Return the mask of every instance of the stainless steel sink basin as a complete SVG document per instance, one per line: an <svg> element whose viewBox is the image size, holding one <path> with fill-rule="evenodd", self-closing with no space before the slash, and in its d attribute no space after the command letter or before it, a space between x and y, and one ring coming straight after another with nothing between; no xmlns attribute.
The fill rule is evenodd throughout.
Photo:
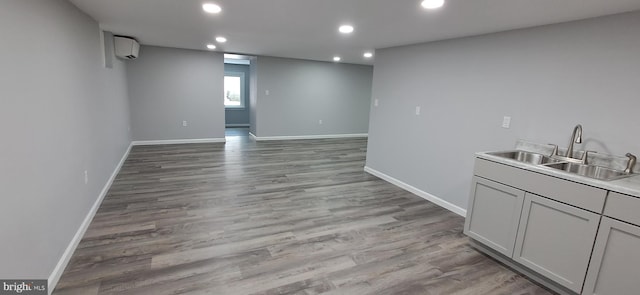
<svg viewBox="0 0 640 295"><path fill-rule="evenodd" d="M561 163L548 164L544 166L555 169L562 170L567 172L572 173L591 178L608 181L628 177L634 175L625 172L604 167L592 165L588 165L577 163L573 163L563 162Z"/></svg>
<svg viewBox="0 0 640 295"><path fill-rule="evenodd" d="M510 159L521 162L526 163L538 165L542 164L555 163L562 162L559 160L557 160L545 155L540 154L531 152L523 151L515 150L517 151L496 152L492 152L487 154L500 157Z"/></svg>

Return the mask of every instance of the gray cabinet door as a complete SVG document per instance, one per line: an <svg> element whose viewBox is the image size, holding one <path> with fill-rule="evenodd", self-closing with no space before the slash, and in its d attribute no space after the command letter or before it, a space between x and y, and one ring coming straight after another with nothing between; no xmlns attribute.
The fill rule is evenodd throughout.
<svg viewBox="0 0 640 295"><path fill-rule="evenodd" d="M525 199L514 252L514 260L548 278L577 293L581 293L598 226L600 215L535 195L527 193Z"/></svg>
<svg viewBox="0 0 640 295"><path fill-rule="evenodd" d="M640 267L640 255L636 255L640 247L640 227L632 225L606 217L605 216L602 220L596 241L591 262L588 273L583 294L593 294L608 295L612 294L621 295L627 294L632 295L638 294L640 287L640 277L638 274L638 267Z"/></svg>
<svg viewBox="0 0 640 295"><path fill-rule="evenodd" d="M470 237L487 246L509 257L512 256L520 216L524 199L524 192L520 190L482 178L474 177L473 179L467 215L465 222L464 232Z"/></svg>

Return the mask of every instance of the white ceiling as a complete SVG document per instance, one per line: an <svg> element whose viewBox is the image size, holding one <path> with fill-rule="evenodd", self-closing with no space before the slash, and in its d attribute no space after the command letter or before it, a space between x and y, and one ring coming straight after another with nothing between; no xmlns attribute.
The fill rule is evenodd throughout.
<svg viewBox="0 0 640 295"><path fill-rule="evenodd" d="M317 60L330 61L334 55L341 55L342 62L368 64L373 62L363 58L362 53L367 50L467 36L568 21L631 11L640 9L640 0L447 0L444 7L431 11L420 8L420 0L69 0L100 22L102 28L117 34L133 36L144 44L170 47L206 50L205 45L214 41L215 36L224 35L229 42L219 45L217 51ZM218 3L222 8L222 13L215 15L204 13L201 7L204 2ZM338 26L344 23L353 24L355 32L347 36L337 33Z"/></svg>

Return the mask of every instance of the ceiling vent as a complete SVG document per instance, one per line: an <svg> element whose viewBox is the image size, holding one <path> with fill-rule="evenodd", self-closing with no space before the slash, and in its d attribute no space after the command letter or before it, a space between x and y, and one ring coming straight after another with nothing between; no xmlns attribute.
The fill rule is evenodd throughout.
<svg viewBox="0 0 640 295"><path fill-rule="evenodd" d="M140 45L135 39L128 37L119 36L115 36L114 39L115 51L115 55L120 58L130 60L138 58Z"/></svg>

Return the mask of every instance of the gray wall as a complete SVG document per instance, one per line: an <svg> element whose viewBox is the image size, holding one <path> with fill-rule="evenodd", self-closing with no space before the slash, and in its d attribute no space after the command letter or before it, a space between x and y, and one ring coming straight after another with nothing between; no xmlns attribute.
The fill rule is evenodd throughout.
<svg viewBox="0 0 640 295"><path fill-rule="evenodd" d="M0 132L3 137L0 147L0 238L0 278L48 278L75 234L129 145L129 115L124 64L114 59L112 69L104 68L98 24L66 1L60 0L33 1L15 0L2 0L0 4L0 90ZM88 185L84 183L84 170L89 174Z"/></svg>
<svg viewBox="0 0 640 295"><path fill-rule="evenodd" d="M146 140L166 140L224 138L224 124L223 75L224 69L223 54L214 52L147 46L142 46L139 58L129 63L127 69L130 102L133 139L137 141ZM188 126L183 128L182 121L188 121Z"/></svg>
<svg viewBox="0 0 640 295"><path fill-rule="evenodd" d="M640 68L640 12L608 17L460 39L380 50L376 51L367 163L370 167L466 209L473 166L473 152L511 149L518 138L544 143L556 143L566 147L573 127L578 123L583 123L585 143L576 147L621 155L629 151L640 155L640 142L637 138L638 124ZM500 128L504 115L512 117L511 129ZM421 106L423 115L415 116L415 106ZM372 106L375 99L379 99L379 107Z"/></svg>
<svg viewBox="0 0 640 295"><path fill-rule="evenodd" d="M244 73L245 79L244 95L246 95L242 98L246 101L244 102L245 108L229 108L225 109L225 125L244 125L249 126L250 122L250 105L249 101L251 84L250 65L232 64L224 64L224 71L237 72Z"/></svg>
<svg viewBox="0 0 640 295"><path fill-rule="evenodd" d="M250 57L250 91L249 95L250 117L250 132L255 135L257 132L257 128L256 124L257 120L257 93L258 95L257 86L257 63L258 57Z"/></svg>
<svg viewBox="0 0 640 295"><path fill-rule="evenodd" d="M257 61L257 136L261 137L272 136L299 136L367 133L369 116L369 104L371 96L372 66L368 66L312 61L260 56ZM323 124L319 125L319 120L323 120ZM265 94L269 89L269 95Z"/></svg>

